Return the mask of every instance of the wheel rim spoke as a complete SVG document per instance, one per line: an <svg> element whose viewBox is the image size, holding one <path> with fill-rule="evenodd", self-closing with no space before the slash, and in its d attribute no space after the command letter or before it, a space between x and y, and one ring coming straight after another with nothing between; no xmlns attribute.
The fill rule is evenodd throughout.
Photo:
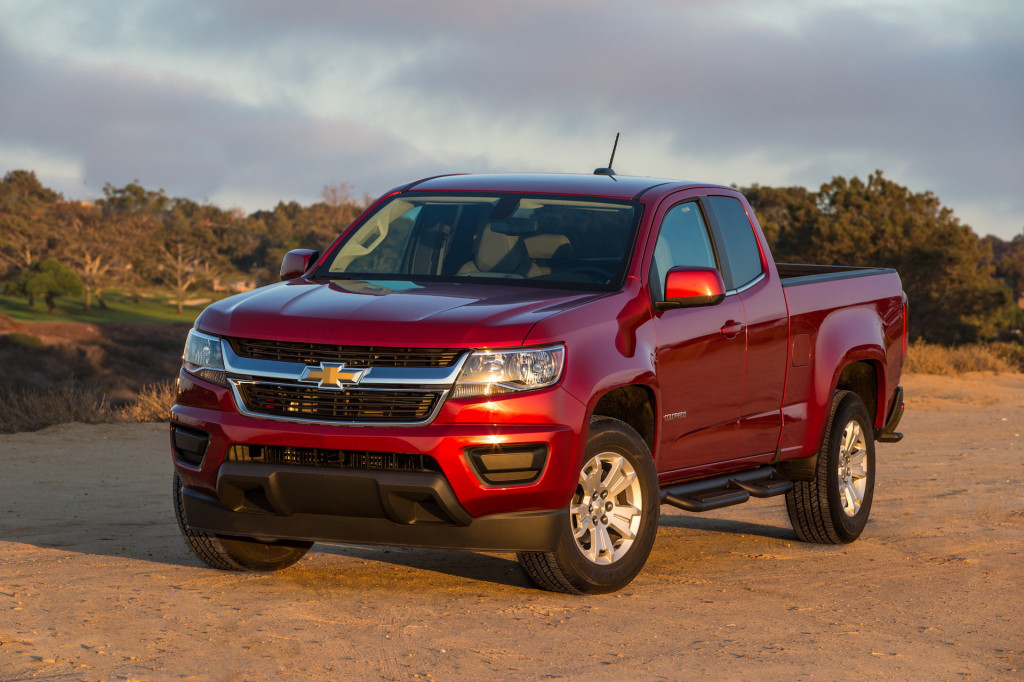
<svg viewBox="0 0 1024 682"><path fill-rule="evenodd" d="M612 484L608 489L610 497L616 497L636 480L636 476L635 472L630 472L628 475L620 476L612 482Z"/></svg>
<svg viewBox="0 0 1024 682"><path fill-rule="evenodd" d="M578 541L589 531L592 530L592 526L590 523L589 518L587 518L576 527L573 534L575 539Z"/></svg>
<svg viewBox="0 0 1024 682"><path fill-rule="evenodd" d="M635 533L631 527L632 516L628 517L613 515L609 517L609 523L610 527L621 535L625 539L631 540L635 538Z"/></svg>
<svg viewBox="0 0 1024 682"><path fill-rule="evenodd" d="M598 563L599 554L598 543L596 539L596 534L592 531L590 534L590 547L584 550L584 554L592 563Z"/></svg>
<svg viewBox="0 0 1024 682"><path fill-rule="evenodd" d="M599 463L595 466L592 461L589 471L586 475L581 475L580 484L583 490L584 495L588 497L594 493L598 488L600 484L601 468Z"/></svg>
<svg viewBox="0 0 1024 682"><path fill-rule="evenodd" d="M633 505L625 504L620 504L614 506L609 515L611 517L624 519L628 521L641 514L641 510Z"/></svg>
<svg viewBox="0 0 1024 682"><path fill-rule="evenodd" d="M854 506L859 509L863 501L863 494L859 486L852 483L849 487L854 501Z"/></svg>
<svg viewBox="0 0 1024 682"><path fill-rule="evenodd" d="M613 552L613 544L609 535L606 527L596 528L594 533L596 540L594 544L596 548L595 560L601 563L611 563L614 561Z"/></svg>
<svg viewBox="0 0 1024 682"><path fill-rule="evenodd" d="M844 434L845 436L844 450L848 455L854 451L857 441L860 436L860 428L858 422L852 422L848 424Z"/></svg>
<svg viewBox="0 0 1024 682"><path fill-rule="evenodd" d="M617 483L620 479L622 475L624 458L617 457L610 462L610 466L608 471L602 478L602 482L605 487L609 488Z"/></svg>
<svg viewBox="0 0 1024 682"><path fill-rule="evenodd" d="M854 508L854 500L851 491L851 487L844 482L840 485L844 509L849 513L850 510Z"/></svg>

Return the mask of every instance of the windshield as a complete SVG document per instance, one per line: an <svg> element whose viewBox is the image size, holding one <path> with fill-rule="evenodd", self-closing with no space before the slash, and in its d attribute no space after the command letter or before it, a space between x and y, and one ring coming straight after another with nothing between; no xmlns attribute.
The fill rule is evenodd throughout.
<svg viewBox="0 0 1024 682"><path fill-rule="evenodd" d="M394 196L348 236L327 259L317 276L330 278L463 281L473 278L500 279L502 283L607 290L620 285L631 251L639 210L634 202L606 199L594 200L568 196L505 194L481 195L422 195L410 193Z"/></svg>

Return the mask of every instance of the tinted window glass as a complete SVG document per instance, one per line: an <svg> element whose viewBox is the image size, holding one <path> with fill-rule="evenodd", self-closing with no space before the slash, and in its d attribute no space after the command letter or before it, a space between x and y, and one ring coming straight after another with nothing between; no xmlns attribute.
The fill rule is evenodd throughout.
<svg viewBox="0 0 1024 682"><path fill-rule="evenodd" d="M412 192L396 195L352 231L328 258L329 265L321 268L317 276L344 279L458 281L470 278L483 281L500 279L502 284L522 283L531 286L609 290L619 286L627 267L638 220L637 204L628 201L552 195L486 194L423 194Z"/></svg>
<svg viewBox="0 0 1024 682"><path fill-rule="evenodd" d="M728 271L725 275L727 289L736 289L748 283L762 273L761 257L754 231L741 203L736 198L720 196L710 196L709 200L721 233L723 242L722 246L729 266Z"/></svg>
<svg viewBox="0 0 1024 682"><path fill-rule="evenodd" d="M689 202L672 207L666 214L661 226L655 248L651 277L652 292L656 300L661 300L665 275L671 267L686 266L717 267L707 228L697 203Z"/></svg>

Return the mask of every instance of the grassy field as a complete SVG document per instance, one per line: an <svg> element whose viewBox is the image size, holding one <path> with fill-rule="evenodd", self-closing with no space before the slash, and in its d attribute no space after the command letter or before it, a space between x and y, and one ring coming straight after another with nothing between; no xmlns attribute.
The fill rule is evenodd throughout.
<svg viewBox="0 0 1024 682"><path fill-rule="evenodd" d="M973 344L949 347L930 344L918 341L910 346L904 372L909 373L952 375L973 372L1015 373L1024 371L1024 346L1017 343L1005 343Z"/></svg>
<svg viewBox="0 0 1024 682"><path fill-rule="evenodd" d="M203 300L204 302L184 307L183 314L178 315L173 301L167 295L147 293L140 295L137 301L121 292L114 291L104 293L107 308L101 308L94 302L91 311L85 311L82 298L56 298L56 312L50 314L42 297L36 300L34 307L28 307L25 297L0 296L0 315L6 315L19 322L86 322L93 323L116 322L178 322L191 323L214 297L208 293L200 292L193 295L193 300Z"/></svg>

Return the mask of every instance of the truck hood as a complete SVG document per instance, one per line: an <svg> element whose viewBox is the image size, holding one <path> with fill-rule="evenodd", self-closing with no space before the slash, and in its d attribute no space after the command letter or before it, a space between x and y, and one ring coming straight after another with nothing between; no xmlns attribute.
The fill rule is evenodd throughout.
<svg viewBox="0 0 1024 682"><path fill-rule="evenodd" d="M246 338L352 345L376 345L430 347L492 347L521 345L534 324L545 317L601 297L608 294L533 288L477 281L461 283L418 282L367 282L356 280L312 281L299 279L264 287L217 302L208 307L196 321L196 328L213 334Z"/></svg>

